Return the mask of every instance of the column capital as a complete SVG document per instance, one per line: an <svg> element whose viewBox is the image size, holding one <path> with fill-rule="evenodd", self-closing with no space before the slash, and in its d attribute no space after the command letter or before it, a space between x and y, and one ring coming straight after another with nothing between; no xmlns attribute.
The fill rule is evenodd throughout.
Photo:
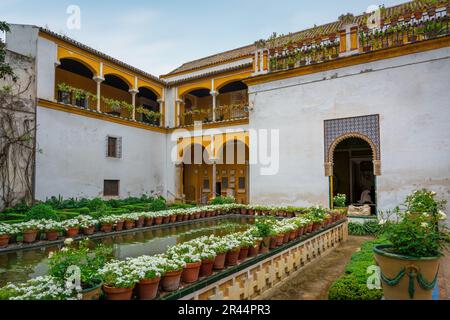
<svg viewBox="0 0 450 320"><path fill-rule="evenodd" d="M176 103L184 104L185 103L184 100L180 99L176 99Z"/></svg>
<svg viewBox="0 0 450 320"><path fill-rule="evenodd" d="M139 90L135 89L131 89L130 88L129 93L134 94L138 94L139 92Z"/></svg>
<svg viewBox="0 0 450 320"><path fill-rule="evenodd" d="M219 95L219 92L214 90L213 90L210 92L211 96L215 97Z"/></svg>
<svg viewBox="0 0 450 320"><path fill-rule="evenodd" d="M106 80L105 79L105 78L98 76L94 76L93 79L95 82L100 83Z"/></svg>
<svg viewBox="0 0 450 320"><path fill-rule="evenodd" d="M161 103L165 103L165 100L163 99L157 99L157 102L161 104Z"/></svg>

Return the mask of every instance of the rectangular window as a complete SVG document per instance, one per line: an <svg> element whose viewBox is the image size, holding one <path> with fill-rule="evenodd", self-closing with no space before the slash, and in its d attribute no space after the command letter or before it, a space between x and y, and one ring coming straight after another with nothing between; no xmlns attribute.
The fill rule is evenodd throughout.
<svg viewBox="0 0 450 320"><path fill-rule="evenodd" d="M238 184L238 188L241 189L241 190L246 188L246 181L245 177L239 177Z"/></svg>
<svg viewBox="0 0 450 320"><path fill-rule="evenodd" d="M209 180L207 179L206 178L203 182L203 189L209 190L210 189Z"/></svg>
<svg viewBox="0 0 450 320"><path fill-rule="evenodd" d="M106 196L119 196L119 185L120 181L118 180L104 180L104 190L103 195Z"/></svg>
<svg viewBox="0 0 450 320"><path fill-rule="evenodd" d="M106 143L106 156L110 158L121 158L122 156L122 138L117 137L107 136Z"/></svg>
<svg viewBox="0 0 450 320"><path fill-rule="evenodd" d="M222 187L225 189L229 188L228 187L228 179L227 177L223 177L222 180Z"/></svg>

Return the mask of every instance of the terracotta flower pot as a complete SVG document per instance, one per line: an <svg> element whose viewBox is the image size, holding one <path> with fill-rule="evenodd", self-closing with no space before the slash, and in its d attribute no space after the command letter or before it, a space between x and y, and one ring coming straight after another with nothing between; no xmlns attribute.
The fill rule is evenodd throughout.
<svg viewBox="0 0 450 320"><path fill-rule="evenodd" d="M124 223L125 223L124 221L120 221L116 223L115 227L115 231L122 231L124 227Z"/></svg>
<svg viewBox="0 0 450 320"><path fill-rule="evenodd" d="M385 245L379 245L374 248L374 256L377 263L381 270L383 292L386 300L432 300L433 291L436 285L440 262L440 257L416 258L389 253L389 249L393 246Z"/></svg>
<svg viewBox="0 0 450 320"><path fill-rule="evenodd" d="M243 247L242 249L241 247L238 258L239 261L243 261L247 259L249 253L249 249L251 248L248 247Z"/></svg>
<svg viewBox="0 0 450 320"><path fill-rule="evenodd" d="M46 234L46 237L47 241L56 241L58 239L59 233L58 231L48 231L44 234Z"/></svg>
<svg viewBox="0 0 450 320"><path fill-rule="evenodd" d="M134 228L135 228L135 221L128 220L126 221L125 222L124 226L126 230L130 230Z"/></svg>
<svg viewBox="0 0 450 320"><path fill-rule="evenodd" d="M311 233L313 231L313 227L314 225L315 224L311 223L307 226L306 233Z"/></svg>
<svg viewBox="0 0 450 320"><path fill-rule="evenodd" d="M101 227L101 231L107 233L113 232L112 231L112 224L102 224Z"/></svg>
<svg viewBox="0 0 450 320"><path fill-rule="evenodd" d="M242 207L240 211L242 212L239 212L243 215L247 215L247 209L243 208Z"/></svg>
<svg viewBox="0 0 450 320"><path fill-rule="evenodd" d="M221 270L225 268L225 263L226 253L221 253L217 255L215 259L213 268L216 270Z"/></svg>
<svg viewBox="0 0 450 320"><path fill-rule="evenodd" d="M166 273L161 279L160 285L161 285L163 291L170 292L177 291L180 285L181 277L183 270L177 270L179 271L174 271L166 272Z"/></svg>
<svg viewBox="0 0 450 320"><path fill-rule="evenodd" d="M163 217L158 217L154 218L155 225L161 225L163 222Z"/></svg>
<svg viewBox="0 0 450 320"><path fill-rule="evenodd" d="M253 209L249 209L251 210L248 210L248 214L252 216L256 215L255 214L255 211Z"/></svg>
<svg viewBox="0 0 450 320"><path fill-rule="evenodd" d="M161 223L166 224L170 223L170 216L167 216L163 218L163 222Z"/></svg>
<svg viewBox="0 0 450 320"><path fill-rule="evenodd" d="M210 276L213 272L214 259L207 259L203 260L200 268L200 272L199 276L202 277L206 277Z"/></svg>
<svg viewBox="0 0 450 320"><path fill-rule="evenodd" d="M226 265L229 266L234 266L238 264L238 260L240 252L240 248L232 251L228 251L226 255Z"/></svg>
<svg viewBox="0 0 450 320"><path fill-rule="evenodd" d="M283 234L279 235L276 238L276 246L278 247L282 245L284 241L285 235Z"/></svg>
<svg viewBox="0 0 450 320"><path fill-rule="evenodd" d="M290 232L289 235L289 241L291 241L297 238L297 230L294 230Z"/></svg>
<svg viewBox="0 0 450 320"><path fill-rule="evenodd" d="M189 215L185 214L184 216L183 214L183 221L188 221L189 219Z"/></svg>
<svg viewBox="0 0 450 320"><path fill-rule="evenodd" d="M170 215L170 223L175 223L177 219L177 216L176 215L172 215L171 217Z"/></svg>
<svg viewBox="0 0 450 320"><path fill-rule="evenodd" d="M253 246L249 248L248 257L252 258L258 256L261 244L262 243L258 243Z"/></svg>
<svg viewBox="0 0 450 320"><path fill-rule="evenodd" d="M200 218L205 218L206 214L206 212L202 211L200 214Z"/></svg>
<svg viewBox="0 0 450 320"><path fill-rule="evenodd" d="M37 237L38 231L36 230L28 230L23 232L23 242L26 243L31 243L35 242Z"/></svg>
<svg viewBox="0 0 450 320"><path fill-rule="evenodd" d="M260 249L260 253L265 254L269 252L271 243L271 237L265 237L261 243ZM276 238L275 240L275 247L276 245Z"/></svg>
<svg viewBox="0 0 450 320"><path fill-rule="evenodd" d="M145 223L147 227L151 227L153 225L154 219L152 218L146 218Z"/></svg>
<svg viewBox="0 0 450 320"><path fill-rule="evenodd" d="M140 300L154 300L157 296L159 285L161 279L159 276L158 278L150 279L144 279L139 282L137 286L137 290L138 296Z"/></svg>
<svg viewBox="0 0 450 320"><path fill-rule="evenodd" d="M83 228L82 232L83 230L83 234L89 236L89 235L93 235L95 232L95 227L93 226L89 226L91 227Z"/></svg>
<svg viewBox="0 0 450 320"><path fill-rule="evenodd" d="M103 285L103 291L105 295L105 300L120 301L131 300L133 292L134 287L128 288L116 288Z"/></svg>
<svg viewBox="0 0 450 320"><path fill-rule="evenodd" d="M195 219L200 219L200 213L196 213L195 215Z"/></svg>
<svg viewBox="0 0 450 320"><path fill-rule="evenodd" d="M8 246L10 240L10 236L8 235L0 235L0 248L4 248Z"/></svg>
<svg viewBox="0 0 450 320"><path fill-rule="evenodd" d="M197 281L199 277L200 270L202 263L200 260L199 262L193 263L187 263L186 266L183 270L182 275L182 281L189 284Z"/></svg>
<svg viewBox="0 0 450 320"><path fill-rule="evenodd" d="M303 236L305 232L305 227L301 227L300 229L299 227L299 234L298 232L299 236L299 237Z"/></svg>
<svg viewBox="0 0 450 320"><path fill-rule="evenodd" d="M290 232L283 234L283 244L288 243L290 238Z"/></svg>
<svg viewBox="0 0 450 320"><path fill-rule="evenodd" d="M145 217L139 217L139 218L136 222L136 228L140 228L144 227L145 221Z"/></svg>
<svg viewBox="0 0 450 320"><path fill-rule="evenodd" d="M99 284L94 287L82 290L81 292L83 301L95 301L99 300L102 294L102 284L100 280L99 283Z"/></svg>
<svg viewBox="0 0 450 320"><path fill-rule="evenodd" d="M183 216L181 215L177 215L176 218L177 223L178 222L182 222L183 220Z"/></svg>
<svg viewBox="0 0 450 320"><path fill-rule="evenodd" d="M277 244L278 240L277 242L277 237L275 236L270 238L270 242L269 249L274 249L278 246ZM281 241L282 243L282 240Z"/></svg>
<svg viewBox="0 0 450 320"><path fill-rule="evenodd" d="M79 232L79 228L77 227L73 227L75 228L68 228L66 231L66 236L69 238L73 238L77 236L78 236Z"/></svg>
<svg viewBox="0 0 450 320"><path fill-rule="evenodd" d="M313 225L312 231L314 232L319 230L321 228L322 224L323 223L315 222Z"/></svg>

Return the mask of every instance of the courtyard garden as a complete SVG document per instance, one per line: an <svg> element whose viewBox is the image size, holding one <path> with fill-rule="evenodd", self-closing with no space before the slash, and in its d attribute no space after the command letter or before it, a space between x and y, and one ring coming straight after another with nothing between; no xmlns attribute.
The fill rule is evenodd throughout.
<svg viewBox="0 0 450 320"><path fill-rule="evenodd" d="M209 205L200 207L181 204L168 205L162 197L145 197L110 201L96 200L65 200L54 198L27 208L20 206L4 211L0 225L0 267L3 271L0 280L0 300L130 300L179 299L186 293L195 291L278 254L285 255L310 240L312 249L308 249L307 259L320 257L326 246L332 247L336 245L328 233L345 223L351 235L371 237L351 257L343 274L329 286L328 299L337 300L428 299L436 286L438 277L439 259L445 252L450 238L446 228L441 222L447 218L443 210L445 202L436 200L436 194L426 190L419 190L408 197L403 207L396 208L391 217L380 216L378 220L361 224L347 222L346 208L328 209L320 207L281 207L235 204L231 198L216 198ZM369 269L378 264L381 268L378 287L368 287Z"/></svg>

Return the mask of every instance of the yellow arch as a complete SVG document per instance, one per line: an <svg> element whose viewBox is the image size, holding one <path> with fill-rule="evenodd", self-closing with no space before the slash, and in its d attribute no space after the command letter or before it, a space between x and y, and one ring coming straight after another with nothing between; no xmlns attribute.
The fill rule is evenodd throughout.
<svg viewBox="0 0 450 320"><path fill-rule="evenodd" d="M134 87L134 76L132 76L126 73L111 67L107 65L104 65L103 70L103 76L109 75L113 75L118 77L122 79L129 87L129 89L133 89Z"/></svg>
<svg viewBox="0 0 450 320"><path fill-rule="evenodd" d="M178 87L178 98L180 99L190 92L199 89L206 89L211 91L212 89L212 85L211 80L203 80L205 81L189 84Z"/></svg>
<svg viewBox="0 0 450 320"><path fill-rule="evenodd" d="M219 91L222 88L228 84L241 81L246 78L251 77L252 73L250 72L246 72L244 73L234 74L226 77L220 78L214 80L215 91Z"/></svg>
<svg viewBox="0 0 450 320"><path fill-rule="evenodd" d="M227 133L219 135L215 135L214 138L214 158L218 158L219 152L226 144L230 142L239 141L241 142L249 148L249 136L247 132L237 132L233 133Z"/></svg>
<svg viewBox="0 0 450 320"><path fill-rule="evenodd" d="M200 137L194 137L181 139L178 141L177 148L178 162L182 163L184 160L184 156L186 152L187 149L192 147L194 144L201 145L207 152L210 159L212 154L211 149L211 142L209 139L205 139L206 137L198 136Z"/></svg>
<svg viewBox="0 0 450 320"><path fill-rule="evenodd" d="M163 96L163 87L153 85L152 83L142 80L138 78L137 84L137 88L145 88L150 90L154 93L155 93L158 99L161 99Z"/></svg>
<svg viewBox="0 0 450 320"><path fill-rule="evenodd" d="M85 56L73 51L67 49L63 47L58 46L57 57L58 61L61 61L63 59L69 59L74 60L81 63L87 67L94 75L95 76L99 76L100 74L100 62L91 59Z"/></svg>

